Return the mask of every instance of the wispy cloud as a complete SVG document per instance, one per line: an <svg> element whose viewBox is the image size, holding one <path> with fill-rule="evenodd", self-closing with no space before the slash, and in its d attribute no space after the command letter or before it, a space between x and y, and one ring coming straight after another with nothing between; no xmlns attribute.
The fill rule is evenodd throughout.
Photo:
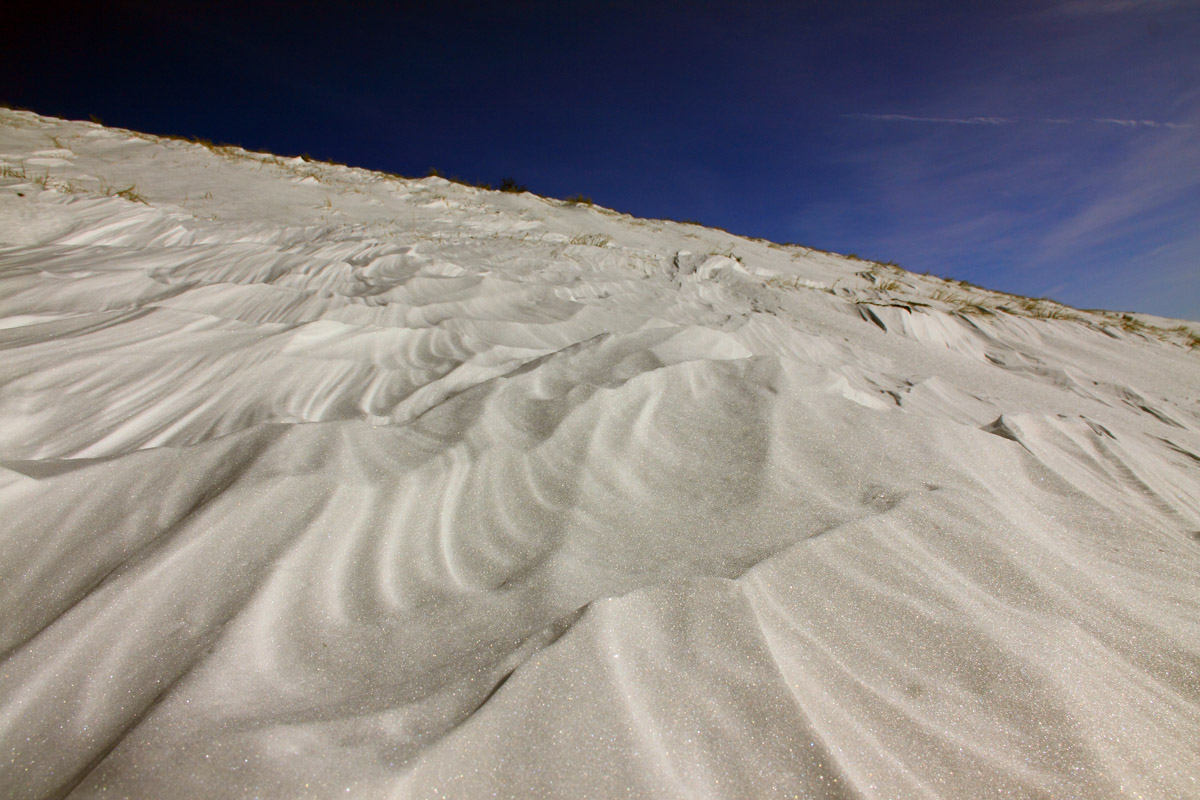
<svg viewBox="0 0 1200 800"><path fill-rule="evenodd" d="M985 117L980 116L960 118L956 117L930 117L896 114L879 114L861 113L844 115L851 118L890 121L896 121L966 125L997 125L1010 124L1016 121L1010 118L989 116Z"/></svg>
<svg viewBox="0 0 1200 800"><path fill-rule="evenodd" d="M1083 16L1110 15L1143 11L1163 11L1184 5L1180 0L1064 0L1049 7L1043 12L1048 15L1063 16Z"/></svg>
<svg viewBox="0 0 1200 800"><path fill-rule="evenodd" d="M800 233L860 252L877 253L921 271L947 273L1024 295L1052 294L1066 302L1094 307L1134 308L1172 316L1200 319L1200 238L1194 221L1200 216L1200 86L1185 79L1200 63L1193 36L1200 0L1037 0L995 13L1012 27L978 39L979 50L951 62L934 62L947 70L898 91L862 93L836 122L850 187L842 192L843 208L797 222Z"/></svg>
<svg viewBox="0 0 1200 800"><path fill-rule="evenodd" d="M1115 118L1098 118L1090 121L1097 123L1104 124L1116 125L1124 127L1141 127L1179 129L1191 128L1194 125L1187 123L1163 122L1151 120L1119 119Z"/></svg>
<svg viewBox="0 0 1200 800"><path fill-rule="evenodd" d="M964 127L946 137L952 126L930 126L917 136L888 136L875 139L854 155L861 192L852 211L804 221L813 238L832 230L860 252L880 253L915 269L951 273L1004 290L1033 295L1051 294L1066 302L1093 307L1137 308L1171 316L1197 317L1197 268L1200 238L1191 232L1200 204L1200 110L1171 122L1098 116L1028 115L1000 128ZM915 123L879 115L878 125L889 129Z"/></svg>
<svg viewBox="0 0 1200 800"><path fill-rule="evenodd" d="M1087 243L1099 243L1132 232L1154 228L1172 214L1192 215L1200 187L1200 145L1191 134L1176 130L1148 140L1139 140L1119 158L1099 169L1095 186L1099 191L1087 192L1087 201L1080 204L1041 238L1040 250L1045 262L1063 256ZM1127 121L1143 128L1142 121L1096 120L1131 127ZM1194 124L1178 124L1175 129L1194 127Z"/></svg>
<svg viewBox="0 0 1200 800"><path fill-rule="evenodd" d="M1183 123L1143 119L1097 118L1088 119L1068 118L1024 118L993 116L959 117L930 117L900 114L885 114L859 113L843 115L848 118L882 121L891 121L952 124L961 125L999 125L1023 123L1062 125L1069 124L1091 123L1133 128L1149 128L1186 129L1196 127L1191 123Z"/></svg>

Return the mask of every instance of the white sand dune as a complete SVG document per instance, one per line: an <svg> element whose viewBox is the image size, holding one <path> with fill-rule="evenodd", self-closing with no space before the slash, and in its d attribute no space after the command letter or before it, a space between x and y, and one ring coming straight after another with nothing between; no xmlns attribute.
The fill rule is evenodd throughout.
<svg viewBox="0 0 1200 800"><path fill-rule="evenodd" d="M1194 324L1062 309L839 256L591 207L154 137L0 110L0 675L0 798L111 797L1200 798L1200 357Z"/></svg>

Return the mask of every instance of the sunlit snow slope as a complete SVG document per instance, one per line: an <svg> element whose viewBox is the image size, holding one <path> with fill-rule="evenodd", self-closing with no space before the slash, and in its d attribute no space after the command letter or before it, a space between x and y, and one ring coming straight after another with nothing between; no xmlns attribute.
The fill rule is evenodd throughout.
<svg viewBox="0 0 1200 800"><path fill-rule="evenodd" d="M0 110L0 797L772 798L1200 797L1200 357L1194 324L1068 310L825 253L558 201L391 176Z"/></svg>

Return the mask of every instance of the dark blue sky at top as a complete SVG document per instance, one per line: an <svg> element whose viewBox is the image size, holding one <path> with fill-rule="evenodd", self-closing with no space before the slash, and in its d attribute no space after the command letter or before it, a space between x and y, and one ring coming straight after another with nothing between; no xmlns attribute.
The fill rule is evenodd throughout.
<svg viewBox="0 0 1200 800"><path fill-rule="evenodd" d="M1102 307L1200 319L1200 0L1025 0L1018 2L545 3L513 1L501 3L23 3L11 14L0 60L0 100L48 114L82 119L93 113L109 124L157 133L191 135L287 154L300 153L419 177L432 166L466 180L495 182L507 175L545 195L589 194L597 203L642 216L697 220L739 233L846 252L1083 307Z"/></svg>

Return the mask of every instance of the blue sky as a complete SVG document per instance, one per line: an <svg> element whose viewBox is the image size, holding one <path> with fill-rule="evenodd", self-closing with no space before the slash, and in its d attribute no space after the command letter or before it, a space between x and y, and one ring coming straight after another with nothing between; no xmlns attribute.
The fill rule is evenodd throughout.
<svg viewBox="0 0 1200 800"><path fill-rule="evenodd" d="M644 216L697 220L741 233L835 250L1077 305L1200 319L1200 0L1043 0L1024 2L554 3L511 0L481 8L479 3L374 4L117 2L63 7L42 2L20 4L9 28L23 32L0 57L0 100L37 111L162 133L184 134L417 175L433 166L464 179L493 181L509 175L544 195L588 194L601 204Z"/></svg>

